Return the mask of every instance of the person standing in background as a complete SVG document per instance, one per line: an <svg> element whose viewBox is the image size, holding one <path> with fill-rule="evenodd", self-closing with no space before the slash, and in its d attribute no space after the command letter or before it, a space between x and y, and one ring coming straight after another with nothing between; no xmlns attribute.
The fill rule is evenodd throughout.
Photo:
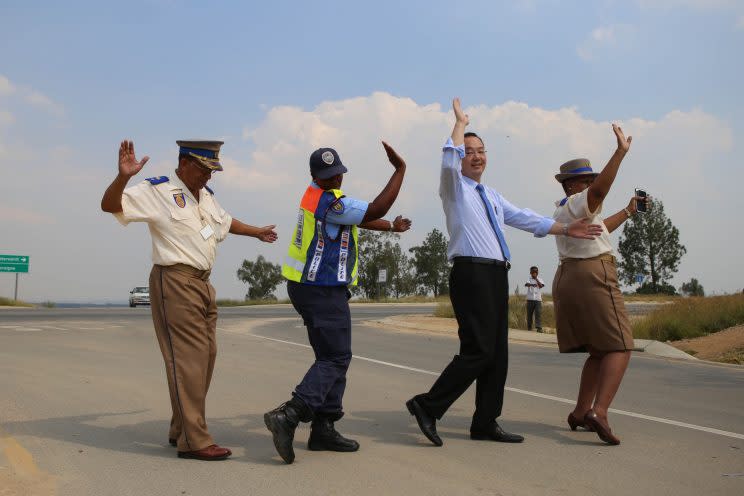
<svg viewBox="0 0 744 496"><path fill-rule="evenodd" d="M538 276L538 267L533 265L530 269L530 277L525 285L527 288L527 297L526 301L527 311L527 324L528 330L532 330L533 315L537 332L542 332L542 301L541 290L545 284Z"/></svg>

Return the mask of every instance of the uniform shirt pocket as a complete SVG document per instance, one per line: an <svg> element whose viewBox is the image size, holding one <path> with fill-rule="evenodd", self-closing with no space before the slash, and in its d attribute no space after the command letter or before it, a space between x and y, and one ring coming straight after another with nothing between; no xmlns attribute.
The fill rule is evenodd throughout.
<svg viewBox="0 0 744 496"><path fill-rule="evenodd" d="M194 231L198 231L202 229L202 224L191 209L187 208L180 209L182 208L175 209L171 208L170 210L171 222L174 228L178 232L186 232L190 233Z"/></svg>

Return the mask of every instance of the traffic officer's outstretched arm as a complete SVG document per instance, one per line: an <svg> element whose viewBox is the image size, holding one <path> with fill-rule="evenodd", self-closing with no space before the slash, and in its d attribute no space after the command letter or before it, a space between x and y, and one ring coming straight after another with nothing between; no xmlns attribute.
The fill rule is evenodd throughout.
<svg viewBox="0 0 744 496"><path fill-rule="evenodd" d="M389 160L395 169L395 171L386 185L374 201L369 204L362 223L379 219L386 215L398 196L402 183L406 168L405 162L390 145L383 141L382 142Z"/></svg>
<svg viewBox="0 0 744 496"><path fill-rule="evenodd" d="M249 236L254 237L264 242L272 243L277 240L278 237L276 232L274 231L275 225L271 225L262 227L257 227L246 224L238 220L233 218L230 227L229 232L232 234Z"/></svg>
<svg viewBox="0 0 744 496"><path fill-rule="evenodd" d="M384 231L400 233L409 230L411 226L411 220L400 215L392 221L381 219L365 222L359 225L360 228L377 231Z"/></svg>
<svg viewBox="0 0 744 496"><path fill-rule="evenodd" d="M101 203L102 210L109 213L117 213L122 211L121 199L124 190L130 178L137 174L143 167L149 159L146 155L141 161L137 161L135 155L133 142L125 140L120 145L118 167L118 175L104 193Z"/></svg>

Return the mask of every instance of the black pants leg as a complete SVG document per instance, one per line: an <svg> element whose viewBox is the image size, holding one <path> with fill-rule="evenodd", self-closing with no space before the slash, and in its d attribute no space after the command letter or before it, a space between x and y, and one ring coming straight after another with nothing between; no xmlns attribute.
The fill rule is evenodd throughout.
<svg viewBox="0 0 744 496"><path fill-rule="evenodd" d="M508 283L507 272L504 267L456 261L450 275L450 296L459 327L460 353L455 356L436 381L429 392L416 397L426 412L440 419L453 403L476 381L476 408L473 419L473 430L483 429L501 414L508 363Z"/></svg>
<svg viewBox="0 0 744 496"><path fill-rule="evenodd" d="M288 293L295 308L302 317L307 328L309 341L315 354L315 360L292 395L299 398L315 413L331 414L339 418L343 413L342 403L346 385L346 373L352 357L351 348L351 323L348 302L348 292L346 286L332 287L315 286L297 283L289 281L288 286Z"/></svg>

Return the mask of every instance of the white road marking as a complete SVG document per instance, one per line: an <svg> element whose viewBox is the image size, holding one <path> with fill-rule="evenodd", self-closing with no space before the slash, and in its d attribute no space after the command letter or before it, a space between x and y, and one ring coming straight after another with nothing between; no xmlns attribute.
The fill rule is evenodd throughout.
<svg viewBox="0 0 744 496"><path fill-rule="evenodd" d="M670 419L652 416L628 411L614 409L610 408L609 412L616 414L660 423L718 435L732 438L744 440L744 434L736 433L698 425L682 422ZM435 372L357 355L353 355L354 359L360 360L396 368L433 376L439 376L439 372ZM511 387L506 387L505 389L512 392L572 405L576 402L573 400ZM306 348L312 348L309 345L295 342L248 333L247 335L262 339L291 345Z"/></svg>

